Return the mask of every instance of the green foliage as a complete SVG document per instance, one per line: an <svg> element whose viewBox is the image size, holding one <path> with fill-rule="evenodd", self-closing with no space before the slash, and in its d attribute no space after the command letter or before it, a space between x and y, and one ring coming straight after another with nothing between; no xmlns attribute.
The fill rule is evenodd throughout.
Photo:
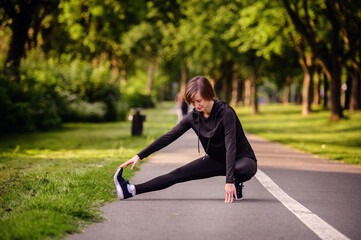
<svg viewBox="0 0 361 240"><path fill-rule="evenodd" d="M232 88L232 78L238 75L241 82L255 73L257 85L264 85L263 80L274 82L281 89L284 85L286 77L298 77L301 73L297 55L294 50L299 47L301 52L308 53L314 48L318 54L324 70L331 64L331 53L337 53L340 67L348 66L359 72L360 20L360 4L350 0L329 2L324 0L309 1L239 0L218 0L208 1L186 0L182 1L148 0L119 1L109 0L54 0L26 1L10 0L0 2L0 63L4 63L10 52L16 60L25 58L21 71L34 81L53 86L55 91L66 100L61 107L62 111L58 115L63 119L91 119L95 121L114 121L125 118L127 106L144 105L152 99L171 99L173 92L171 86L173 82L180 82L181 73L188 72L188 79L200 73L214 80L218 96L229 98ZM290 3L291 8L305 24L305 30L310 36L308 40L292 24L286 10L286 3ZM15 30L20 30L22 43L14 49L26 49L25 54L9 51ZM28 28L14 27L17 18L21 20L24 15L22 10L29 14ZM155 66L154 82L148 85L148 70L149 65ZM99 101L106 106L105 114L98 105ZM83 104L86 111L74 113ZM306 48L306 43L314 38L314 43ZM331 48L333 38L338 45ZM145 91L147 86L152 89Z"/></svg>
<svg viewBox="0 0 361 240"><path fill-rule="evenodd" d="M254 2L252 1L246 4L243 8L239 9L239 18L226 33L227 38L232 40L231 45L237 48L239 52L244 53L251 50L255 50L256 57L262 57L268 60L270 59L272 54L282 55L284 47L287 46L288 42L283 31L284 31L286 23L286 19L282 4L280 2L268 0Z"/></svg>
<svg viewBox="0 0 361 240"><path fill-rule="evenodd" d="M103 120L106 112L106 106L103 102L99 102L89 103L81 100L77 100L69 104L67 113L64 117L63 115L63 120L66 122L99 122Z"/></svg>
<svg viewBox="0 0 361 240"><path fill-rule="evenodd" d="M62 95L67 99L67 111L62 112L61 116L64 121L112 121L125 120L125 113L127 110L125 105L120 103L120 91L118 83L116 82L117 76L113 74L109 66L109 62L103 62L95 67L86 61L78 59L73 60L67 55L63 55L61 59L52 58L48 60L38 51L32 51L27 58L22 67L27 73L30 76L37 79L37 81L51 83L57 86ZM75 113L74 110L81 110L81 106L85 106L82 111ZM35 58L41 60L35 62Z"/></svg>
<svg viewBox="0 0 361 240"><path fill-rule="evenodd" d="M214 77L219 77L222 63L227 60L235 59L237 55L237 51L230 44L229 40L225 37L225 33L239 17L235 11L239 6L239 2L231 1L214 1L211 3L207 1L191 1L186 1L182 4L184 11L185 18L181 22L179 29L177 29L175 39L174 41L178 51L180 51L181 56L187 56L188 64L191 70L197 72Z"/></svg>
<svg viewBox="0 0 361 240"><path fill-rule="evenodd" d="M151 95L147 94L139 93L135 93L131 94L125 94L122 96L122 100L131 108L149 108L154 107L154 104L152 100Z"/></svg>
<svg viewBox="0 0 361 240"><path fill-rule="evenodd" d="M155 101L152 96L151 94L147 93L147 79L148 77L146 72L145 69L142 69L141 65L144 61L140 61L137 63L138 69L136 72L133 76L129 78L126 85L122 91L121 102L126 105L130 108L136 108L138 107L143 108L154 107L155 105Z"/></svg>
<svg viewBox="0 0 361 240"><path fill-rule="evenodd" d="M155 58L158 54L158 50L160 47L160 43L162 36L161 32L159 30L159 26L145 22L144 22L134 26L122 37L122 45L121 47L126 54L141 55L147 59Z"/></svg>
<svg viewBox="0 0 361 240"><path fill-rule="evenodd" d="M0 111L2 116L0 122L0 132L18 132L40 130L46 130L56 128L60 126L61 122L60 114L65 110L61 107L64 107L64 99L56 89L55 85L41 83L22 74L20 79L16 77L12 79L9 79L9 74L1 70L0 75Z"/></svg>
<svg viewBox="0 0 361 240"><path fill-rule="evenodd" d="M286 106L279 104L274 104L270 105L260 105L260 113L256 116L251 114L251 109L247 108L238 108L237 112L246 132L252 133L269 140L279 142L304 151L313 153L320 156L327 158L357 165L361 165L361 113L352 114L346 119L336 122L330 122L329 118L330 112L316 108L314 112L306 117L300 114L302 106L290 105Z"/></svg>
<svg viewBox="0 0 361 240"><path fill-rule="evenodd" d="M21 75L18 77L12 75L6 71L2 71L0 77L1 108L0 110L3 116L0 121L0 132L17 132L41 130L45 130L60 127L61 122L76 121L116 121L125 120L128 113L128 106L120 101L120 91L118 83L116 81L117 76L110 70L108 62L104 62L95 67L88 62L77 59L72 60L69 56L64 55L59 59L52 58L46 59L43 53L38 49L29 52L28 56L21 66Z"/></svg>
<svg viewBox="0 0 361 240"><path fill-rule="evenodd" d="M96 55L104 53L117 57L121 62L121 57L123 54L118 44L119 40L124 32L128 31L128 27L138 23L145 17L145 1L141 0L133 1L108 1L94 0L90 1L80 0L61 0L59 6L61 10L59 17L59 22L65 25L70 36L78 45L86 48L82 55L87 56Z"/></svg>

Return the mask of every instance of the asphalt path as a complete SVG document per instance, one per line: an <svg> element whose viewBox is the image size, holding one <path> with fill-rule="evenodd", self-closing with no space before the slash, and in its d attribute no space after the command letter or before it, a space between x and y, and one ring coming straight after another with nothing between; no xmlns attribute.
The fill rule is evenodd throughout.
<svg viewBox="0 0 361 240"><path fill-rule="evenodd" d="M225 177L217 177L177 184L165 190L142 194L126 200L114 202L102 208L105 221L86 227L82 233L69 236L68 240L83 239L175 239L319 239L361 239L361 230L360 226L361 218L361 167L354 166L324 159L292 149L283 145L266 141L251 135L247 135L258 159L259 171L254 178L245 183L244 194L244 199L230 204L224 203L224 193ZM196 135L190 130L175 142L150 157L141 166L141 170L132 178L131 183L136 184L168 172L198 157ZM130 172L130 167L125 170Z"/></svg>

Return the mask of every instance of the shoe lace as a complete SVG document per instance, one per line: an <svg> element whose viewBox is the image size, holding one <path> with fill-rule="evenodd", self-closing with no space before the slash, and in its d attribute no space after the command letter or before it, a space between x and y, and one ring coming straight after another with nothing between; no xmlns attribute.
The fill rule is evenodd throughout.
<svg viewBox="0 0 361 240"><path fill-rule="evenodd" d="M121 182L119 183L122 185L130 184L128 180L123 178Z"/></svg>

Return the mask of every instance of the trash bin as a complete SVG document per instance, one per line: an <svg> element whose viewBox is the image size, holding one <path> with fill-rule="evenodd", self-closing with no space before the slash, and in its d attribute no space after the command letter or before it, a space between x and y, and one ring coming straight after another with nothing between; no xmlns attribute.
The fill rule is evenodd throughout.
<svg viewBox="0 0 361 240"><path fill-rule="evenodd" d="M146 117L145 115L141 115L140 113L142 109L141 108L137 108L133 110L135 110L135 114L133 114L132 119L132 128L131 130L132 136L141 136L143 131L143 122L145 121Z"/></svg>

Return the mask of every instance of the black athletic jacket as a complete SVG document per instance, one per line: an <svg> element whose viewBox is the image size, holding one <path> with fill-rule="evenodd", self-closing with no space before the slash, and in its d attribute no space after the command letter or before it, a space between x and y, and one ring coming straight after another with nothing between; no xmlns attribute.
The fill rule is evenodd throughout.
<svg viewBox="0 0 361 240"><path fill-rule="evenodd" d="M234 110L227 104L218 100L214 100L214 104L209 117L205 118L202 113L198 112L195 108L186 116L172 129L167 133L155 140L154 142L137 154L141 160L142 159L170 144L191 128L195 131L205 151L211 158L219 160L226 161L226 183L234 183L234 176L235 160L244 157L248 157L256 160L254 152L245 135L241 124Z"/></svg>

